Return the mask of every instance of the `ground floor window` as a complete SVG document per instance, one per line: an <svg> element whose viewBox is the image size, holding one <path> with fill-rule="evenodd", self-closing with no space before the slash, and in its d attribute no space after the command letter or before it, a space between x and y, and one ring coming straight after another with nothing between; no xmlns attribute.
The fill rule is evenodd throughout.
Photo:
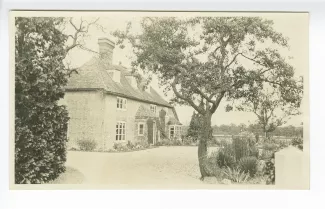
<svg viewBox="0 0 325 209"><path fill-rule="evenodd" d="M126 131L125 132L126 127L126 123L124 122L117 122L116 127L116 141L125 141L126 137L125 135Z"/></svg>
<svg viewBox="0 0 325 209"><path fill-rule="evenodd" d="M175 134L175 131L174 126L170 126L169 133L170 138L173 138Z"/></svg>
<svg viewBox="0 0 325 209"><path fill-rule="evenodd" d="M144 123L139 123L138 126L138 134L139 136L143 136L144 134Z"/></svg>
<svg viewBox="0 0 325 209"><path fill-rule="evenodd" d="M170 138L180 137L181 135L181 126L177 125L173 125L169 127L169 134Z"/></svg>

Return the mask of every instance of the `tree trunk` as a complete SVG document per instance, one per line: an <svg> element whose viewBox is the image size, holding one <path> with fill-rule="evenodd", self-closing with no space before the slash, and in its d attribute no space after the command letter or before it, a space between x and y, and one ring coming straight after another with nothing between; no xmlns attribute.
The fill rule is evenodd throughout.
<svg viewBox="0 0 325 209"><path fill-rule="evenodd" d="M205 165L205 164L207 157L207 142L210 137L211 125L211 114L208 110L207 112L202 118L202 125L199 138L198 153L198 157L199 165L201 176L201 180L205 179L203 178L209 175L206 170Z"/></svg>

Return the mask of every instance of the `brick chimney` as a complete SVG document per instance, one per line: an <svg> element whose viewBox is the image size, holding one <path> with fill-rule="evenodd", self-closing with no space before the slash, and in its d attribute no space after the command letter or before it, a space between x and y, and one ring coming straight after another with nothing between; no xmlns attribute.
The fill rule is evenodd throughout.
<svg viewBox="0 0 325 209"><path fill-rule="evenodd" d="M101 58L106 60L105 61L109 64L112 64L113 56L113 51L115 47L115 43L109 39L104 37L101 38L98 38L99 52Z"/></svg>

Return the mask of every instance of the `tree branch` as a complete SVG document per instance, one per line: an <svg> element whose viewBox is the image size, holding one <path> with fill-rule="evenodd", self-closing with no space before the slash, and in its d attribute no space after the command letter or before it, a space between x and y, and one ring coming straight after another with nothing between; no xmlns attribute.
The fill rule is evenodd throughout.
<svg viewBox="0 0 325 209"><path fill-rule="evenodd" d="M213 105L210 110L211 113L214 113L218 107L221 101L224 96L224 94L227 92L224 91L222 92L221 92L218 96L216 100L213 104Z"/></svg>
<svg viewBox="0 0 325 209"><path fill-rule="evenodd" d="M191 105L197 112L203 115L205 114L205 111L194 103L191 98L188 98L183 95L177 91L176 85L178 81L178 76L175 76L175 78L172 84L171 85L174 92L177 97L185 101Z"/></svg>

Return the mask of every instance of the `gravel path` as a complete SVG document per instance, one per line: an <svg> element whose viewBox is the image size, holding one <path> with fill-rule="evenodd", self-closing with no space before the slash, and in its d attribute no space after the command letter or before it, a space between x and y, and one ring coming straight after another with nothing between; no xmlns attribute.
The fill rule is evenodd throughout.
<svg viewBox="0 0 325 209"><path fill-rule="evenodd" d="M197 157L197 147L159 147L156 148L140 151L121 153L107 153L85 152L69 151L67 158L67 166L70 166L80 171L85 177L84 183L95 184L168 184L201 184L199 178L200 176Z"/></svg>

